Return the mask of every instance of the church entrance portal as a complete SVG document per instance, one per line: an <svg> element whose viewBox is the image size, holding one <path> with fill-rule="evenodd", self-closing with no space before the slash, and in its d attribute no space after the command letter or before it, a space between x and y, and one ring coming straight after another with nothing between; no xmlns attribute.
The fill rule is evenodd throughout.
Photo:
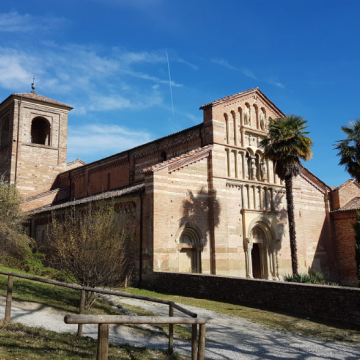
<svg viewBox="0 0 360 360"><path fill-rule="evenodd" d="M179 271L182 272L197 273L201 273L201 255L202 247L200 239L197 233L194 229L190 228L185 228L181 235L180 239L179 266Z"/></svg>

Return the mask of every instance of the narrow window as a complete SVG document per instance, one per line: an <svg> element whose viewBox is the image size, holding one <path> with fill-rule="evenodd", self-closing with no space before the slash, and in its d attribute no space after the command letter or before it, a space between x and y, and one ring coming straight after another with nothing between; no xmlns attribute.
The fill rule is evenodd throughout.
<svg viewBox="0 0 360 360"><path fill-rule="evenodd" d="M165 151L161 152L160 158L160 162L163 162L167 160L167 155Z"/></svg>

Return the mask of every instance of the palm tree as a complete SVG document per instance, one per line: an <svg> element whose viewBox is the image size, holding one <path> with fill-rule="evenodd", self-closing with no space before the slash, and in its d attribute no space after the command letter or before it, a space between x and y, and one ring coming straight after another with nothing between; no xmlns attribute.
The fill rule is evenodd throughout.
<svg viewBox="0 0 360 360"><path fill-rule="evenodd" d="M338 155L340 159L339 165L344 165L347 172L360 183L360 119L348 122L348 126L342 126L341 128L343 132L347 135L347 139L337 141L335 149L339 150Z"/></svg>
<svg viewBox="0 0 360 360"><path fill-rule="evenodd" d="M264 148L264 157L272 161L276 164L275 169L276 174L285 182L286 190L287 210L288 214L290 242L293 275L298 273L297 252L294 212L293 188L292 178L299 175L301 171L300 160L310 160L313 155L311 148L313 144L312 140L305 135L310 133L305 131L307 121L301 117L293 115L283 117L272 120L272 118L269 123L269 132L268 137L264 139L260 142L260 146Z"/></svg>

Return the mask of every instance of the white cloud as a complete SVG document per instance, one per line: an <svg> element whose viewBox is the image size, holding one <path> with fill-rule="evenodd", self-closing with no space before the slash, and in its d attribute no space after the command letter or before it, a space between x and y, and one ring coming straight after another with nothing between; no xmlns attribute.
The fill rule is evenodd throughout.
<svg viewBox="0 0 360 360"><path fill-rule="evenodd" d="M100 155L106 153L117 153L134 147L150 141L152 138L151 134L143 131L135 131L117 125L95 124L96 125L91 125L76 127L69 127L68 148L68 152L69 158L72 158L83 155L90 156L95 154Z"/></svg>
<svg viewBox="0 0 360 360"><path fill-rule="evenodd" d="M0 13L0 31L7 32L26 32L40 30L49 30L57 28L61 26L65 26L68 22L64 18L44 17L38 17L28 14L22 15L15 11L7 13Z"/></svg>
<svg viewBox="0 0 360 360"><path fill-rule="evenodd" d="M259 79L250 69L244 68L238 68L229 64L226 60L221 58L216 58L218 59L212 59L212 63L218 64L227 68L231 70L237 71L241 73L246 76L255 80L268 82L269 83L280 88L286 87L275 78L261 79Z"/></svg>
<svg viewBox="0 0 360 360"><path fill-rule="evenodd" d="M163 100L163 92L167 96L169 81L165 74L163 79L158 76L159 72L167 74L167 60L164 51L146 52L132 52L122 48L114 48L108 55L102 55L104 49L93 46L83 46L72 44L65 46L60 46L52 42L46 42L38 49L0 47L0 86L13 92L20 92L29 91L33 75L35 74L37 93L52 96L75 107L74 113L81 114L91 111L106 111L126 109L143 109L148 107L160 105ZM171 81L171 86L176 87L184 86L175 81ZM173 61L183 62L175 53ZM142 70L146 64L146 72Z"/></svg>

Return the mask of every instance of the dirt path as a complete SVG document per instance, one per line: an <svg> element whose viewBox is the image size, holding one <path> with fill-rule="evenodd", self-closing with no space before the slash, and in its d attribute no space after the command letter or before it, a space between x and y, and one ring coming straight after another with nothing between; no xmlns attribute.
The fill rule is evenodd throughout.
<svg viewBox="0 0 360 360"><path fill-rule="evenodd" d="M341 343L327 342L286 333L274 332L240 318L230 317L206 310L194 307L187 307L192 311L197 312L199 316L209 318L207 328L206 359L218 360L223 359L292 359L310 360L321 359L338 359L351 360L360 359L360 348L351 346ZM60 332L77 332L77 325L66 325L63 320L65 312L34 303L18 301L13 301L12 314L12 320L30 326L40 326L49 330ZM143 331L126 326L113 326L110 330L110 341L116 343L125 343L152 348L167 349L167 337L161 332L147 331L145 326ZM123 298L120 303L141 307L160 315L168 315L168 306ZM185 354L190 356L190 342L175 337L174 342L175 351ZM97 325L85 325L84 330L84 336L97 337ZM3 316L5 308L5 298L0 295L0 316ZM175 311L174 316L182 316L181 312ZM111 300L118 302L118 298Z"/></svg>

